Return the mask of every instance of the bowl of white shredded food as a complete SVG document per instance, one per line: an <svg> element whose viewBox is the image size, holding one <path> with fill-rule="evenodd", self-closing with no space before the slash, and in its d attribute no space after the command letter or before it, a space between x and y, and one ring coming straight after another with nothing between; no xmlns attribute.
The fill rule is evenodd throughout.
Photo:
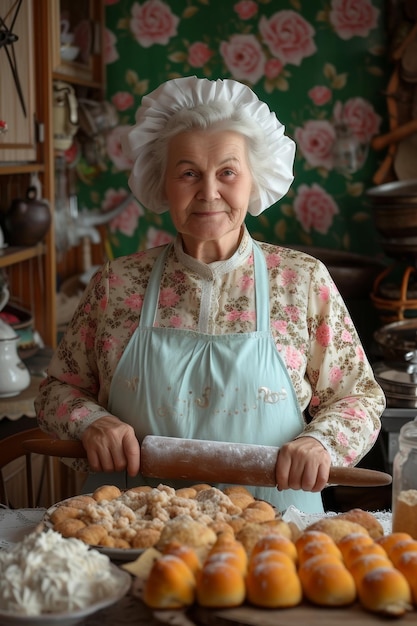
<svg viewBox="0 0 417 626"><path fill-rule="evenodd" d="M127 593L131 584L131 575L111 563L109 557L93 549L83 542L74 538L64 538L57 532L49 529L45 532L34 532L8 551L0 552L0 625L14 624L24 626L69 626L79 623L87 616L115 603Z"/></svg>

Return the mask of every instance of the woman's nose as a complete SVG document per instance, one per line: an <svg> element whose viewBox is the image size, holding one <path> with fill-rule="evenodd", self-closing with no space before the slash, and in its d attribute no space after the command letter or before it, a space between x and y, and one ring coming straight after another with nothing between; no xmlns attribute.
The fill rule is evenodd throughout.
<svg viewBox="0 0 417 626"><path fill-rule="evenodd" d="M219 188L219 184L216 177L209 176L205 177L203 176L200 181L200 185L197 196L199 200L204 200L209 202L218 199L220 196Z"/></svg>

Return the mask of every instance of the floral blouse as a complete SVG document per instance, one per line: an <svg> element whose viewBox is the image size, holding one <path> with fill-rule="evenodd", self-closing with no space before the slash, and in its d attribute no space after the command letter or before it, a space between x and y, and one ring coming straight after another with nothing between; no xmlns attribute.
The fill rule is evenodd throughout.
<svg viewBox="0 0 417 626"><path fill-rule="evenodd" d="M318 260L301 252L261 242L260 246L265 256L269 276L270 310L270 328L276 347L288 370L305 422L303 434L317 438L330 453L333 465L356 465L376 441L380 428L380 417L385 407L384 394L376 381L348 311L326 267ZM86 288L76 311L51 361L46 379L42 384L35 404L40 428L63 439L78 438L93 421L107 414L109 391L115 369L139 321L144 295L153 263L162 250L158 247L107 262L95 274ZM170 251L161 283L155 325L215 334L235 332L253 332L256 328L252 239L246 229L239 248L230 259L205 265L183 252L179 235ZM85 461L72 461L73 468L86 470Z"/></svg>

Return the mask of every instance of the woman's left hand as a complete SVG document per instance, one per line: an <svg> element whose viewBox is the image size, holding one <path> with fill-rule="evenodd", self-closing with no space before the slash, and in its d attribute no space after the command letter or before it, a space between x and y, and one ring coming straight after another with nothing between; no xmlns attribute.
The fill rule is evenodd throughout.
<svg viewBox="0 0 417 626"><path fill-rule="evenodd" d="M287 489L299 490L301 489L308 492L320 492L327 485L330 471L331 459L329 454L320 442L313 438L307 436L298 438L283 445L279 451L275 470L277 487L279 491Z"/></svg>

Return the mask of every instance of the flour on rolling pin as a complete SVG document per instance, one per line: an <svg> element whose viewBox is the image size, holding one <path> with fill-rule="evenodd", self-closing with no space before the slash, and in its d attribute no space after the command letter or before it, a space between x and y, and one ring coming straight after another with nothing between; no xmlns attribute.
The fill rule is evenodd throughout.
<svg viewBox="0 0 417 626"><path fill-rule="evenodd" d="M275 470L278 448L258 445L165 437L149 435L144 438L141 445L141 472L144 476L165 479L186 479L194 481L224 483L258 486L276 486Z"/></svg>

